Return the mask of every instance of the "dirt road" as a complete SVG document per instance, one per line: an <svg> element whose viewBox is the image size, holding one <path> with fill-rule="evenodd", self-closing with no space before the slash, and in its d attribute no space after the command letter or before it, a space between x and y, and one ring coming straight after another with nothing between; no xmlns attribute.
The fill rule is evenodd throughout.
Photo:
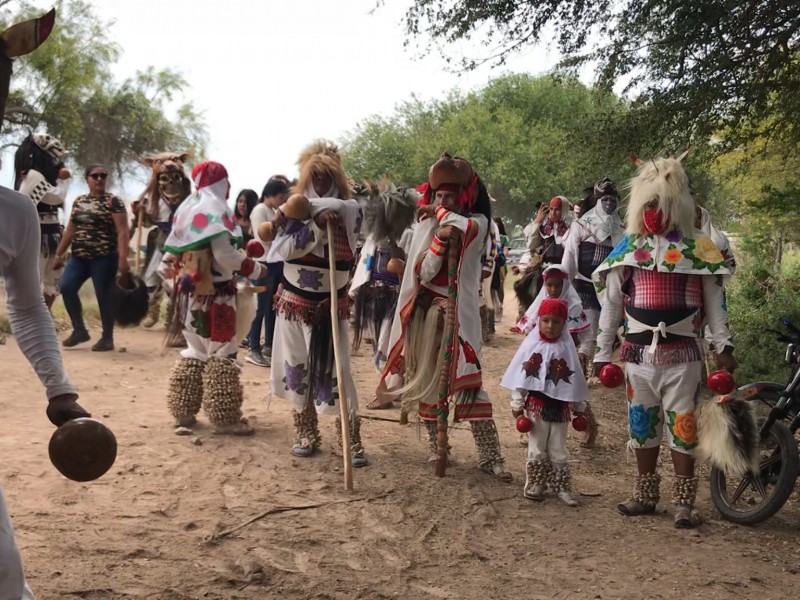
<svg viewBox="0 0 800 600"><path fill-rule="evenodd" d="M159 355L161 332L139 330L119 331L116 344L126 352L92 354L87 346L65 352L66 366L81 389L84 404L113 429L120 443L117 464L101 481L82 485L64 479L49 464L46 447L52 429L45 417L43 391L12 340L0 348L4 382L0 405L4 428L0 441L0 478L12 513L29 580L38 598L155 599L223 598L305 600L592 598L797 598L800 589L797 499L793 497L783 511L761 527L749 530L720 520L711 507L705 482L701 487L700 507L708 522L695 531L674 531L671 513L628 520L615 514L614 504L628 495L635 466L625 456L624 402L620 394L594 390L594 406L602 427L597 450L583 450L571 439L576 490L587 493L578 509L568 509L551 499L537 506L521 496L525 450L517 444L506 396L496 385L520 339L502 331L484 352L484 363L507 461L517 480L508 486L478 471L469 429L460 427L452 433L456 463L442 480L435 478L417 428L384 421L365 420L362 432L372 465L355 473L355 494L343 493L340 458L333 453L333 420L323 421L323 453L309 460L291 457L291 416L288 406L278 398L268 403L268 369L245 366L245 415L257 421L257 435L243 439L212 436L207 426L199 430L197 440L173 435L165 400L167 377L177 351ZM301 507L330 502L322 507L271 514L214 543L203 542L210 535L238 525L261 512L277 506ZM365 355L353 359L363 407L378 380ZM397 419L398 410L364 413Z"/></svg>

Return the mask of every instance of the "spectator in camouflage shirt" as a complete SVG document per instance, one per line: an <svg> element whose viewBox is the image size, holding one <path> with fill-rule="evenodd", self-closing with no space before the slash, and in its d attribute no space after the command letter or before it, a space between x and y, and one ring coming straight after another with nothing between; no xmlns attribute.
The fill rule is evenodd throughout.
<svg viewBox="0 0 800 600"><path fill-rule="evenodd" d="M64 347L71 347L89 340L90 336L84 322L79 290L90 277L95 290L102 323L102 338L92 347L92 351L109 351L114 349L113 336L114 321L109 306L109 291L118 270L123 273L128 271L129 234L126 208L120 199L106 191L108 172L103 165L92 165L84 171L90 193L75 199L68 224L57 252L56 260L58 264L65 260L64 254L71 244L71 255L62 277L61 293L74 330L62 343Z"/></svg>

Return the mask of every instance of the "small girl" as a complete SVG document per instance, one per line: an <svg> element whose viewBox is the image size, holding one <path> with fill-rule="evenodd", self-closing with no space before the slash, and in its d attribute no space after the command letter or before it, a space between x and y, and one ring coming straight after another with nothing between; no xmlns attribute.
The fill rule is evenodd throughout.
<svg viewBox="0 0 800 600"><path fill-rule="evenodd" d="M569 454L566 447L567 425L573 413L582 414L589 392L567 324L568 308L564 300L548 298L538 304L536 325L523 341L511 362L500 385L512 391L512 414L517 418L524 414L533 422L533 428L528 434L528 451L524 497L536 501L542 501L548 484L564 504L573 507L578 505L570 494Z"/></svg>
<svg viewBox="0 0 800 600"><path fill-rule="evenodd" d="M569 282L567 272L558 266L554 266L546 269L543 273L543 284L534 301L513 329L518 333L529 334L537 324L538 318L538 308L544 299L560 299L568 305L567 328L569 333L579 337L589 329L589 322L583 310L582 303L579 296Z"/></svg>

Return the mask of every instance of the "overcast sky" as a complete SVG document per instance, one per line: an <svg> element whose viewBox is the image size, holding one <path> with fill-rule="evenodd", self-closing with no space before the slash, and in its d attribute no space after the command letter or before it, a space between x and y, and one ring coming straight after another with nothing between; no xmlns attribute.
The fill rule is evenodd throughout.
<svg viewBox="0 0 800 600"><path fill-rule="evenodd" d="M539 47L515 57L500 71L486 67L461 76L447 71L445 63L436 50L422 59L414 47L405 49L402 16L411 0L387 0L386 5L374 11L376 0L158 0L91 0L100 18L113 22L109 35L123 50L114 72L121 80L148 66L179 69L191 86L186 95L204 115L210 139L208 157L227 166L234 191L247 186L259 192L270 175L277 173L296 175L295 159L304 146L319 136L337 141L369 114L390 114L395 105L415 93L426 100L454 87L472 89L505 72L544 73L555 61L554 55ZM131 181L126 187L126 197L137 194L140 187ZM79 190L80 181L73 181L70 197ZM481 54L481 48L476 44L471 54Z"/></svg>

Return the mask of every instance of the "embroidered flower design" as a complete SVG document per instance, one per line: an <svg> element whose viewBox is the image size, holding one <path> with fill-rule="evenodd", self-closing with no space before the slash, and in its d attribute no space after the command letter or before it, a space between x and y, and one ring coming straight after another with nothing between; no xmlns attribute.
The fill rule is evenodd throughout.
<svg viewBox="0 0 800 600"><path fill-rule="evenodd" d="M301 268L298 273L299 280L297 285L301 288L309 288L315 290L321 289L322 285L323 273L319 271L315 271L307 269Z"/></svg>
<svg viewBox="0 0 800 600"><path fill-rule="evenodd" d="M571 384L570 377L575 373L568 366L566 360L553 358L550 362L548 368L547 379L552 381L555 386L561 381Z"/></svg>
<svg viewBox="0 0 800 600"><path fill-rule="evenodd" d="M670 431L675 445L687 449L693 449L697 444L697 430L694 412L679 413L675 411L666 411L669 420L668 425Z"/></svg>
<svg viewBox="0 0 800 600"><path fill-rule="evenodd" d="M208 339L210 335L207 324L207 315L205 311L201 310L191 310L192 320L190 324L198 336Z"/></svg>
<svg viewBox="0 0 800 600"><path fill-rule="evenodd" d="M522 367L527 377L538 377L540 369L543 359L540 353L533 353L528 360L523 363Z"/></svg>
<svg viewBox="0 0 800 600"><path fill-rule="evenodd" d="M191 229L196 232L202 232L209 224L209 218L206 214L202 213L198 213L193 217L191 225Z"/></svg>
<svg viewBox="0 0 800 600"><path fill-rule="evenodd" d="M697 238L694 250L694 255L701 260L708 263L716 263L721 262L725 259L722 254L712 240L706 236L702 238L698 239Z"/></svg>
<svg viewBox="0 0 800 600"><path fill-rule="evenodd" d="M462 349L464 357L466 362L472 364L478 364L478 358L476 353L474 349L469 342L462 340L463 344Z"/></svg>
<svg viewBox="0 0 800 600"><path fill-rule="evenodd" d="M301 363L296 366L292 366L288 362L284 362L285 375L282 380L285 385L285 389L301 395L306 393L307 384L306 383L307 370L304 364Z"/></svg>
<svg viewBox="0 0 800 600"><path fill-rule="evenodd" d="M225 228L232 232L234 231L235 227L235 226L228 214L223 214L222 217L222 223Z"/></svg>
<svg viewBox="0 0 800 600"><path fill-rule="evenodd" d="M335 399L338 395L337 382L328 374L322 374L317 379L315 390L315 400L317 405L321 405L325 404L331 406L335 406ZM337 394L333 393L335 389L337 389Z"/></svg>
<svg viewBox="0 0 800 600"><path fill-rule="evenodd" d="M651 260L652 256L650 251L644 248L640 248L635 250L633 256L637 263L645 263Z"/></svg>
<svg viewBox="0 0 800 600"><path fill-rule="evenodd" d="M665 236L667 240L674 243L676 242L680 242L683 238L681 231L677 229L674 229L669 232Z"/></svg>
<svg viewBox="0 0 800 600"><path fill-rule="evenodd" d="M628 411L630 432L631 436L638 444L643 445L650 439L654 439L657 435L656 431L659 421L659 407L655 406L647 408L643 405L639 404L635 405L631 404Z"/></svg>
<svg viewBox="0 0 800 600"><path fill-rule="evenodd" d="M308 225L303 220L288 219L285 229L286 234L291 235L296 245L300 247L303 247L313 240L314 234Z"/></svg>
<svg viewBox="0 0 800 600"><path fill-rule="evenodd" d="M634 389L629 380L627 381L626 382L626 396L627 400L629 403L633 401L634 397Z"/></svg>
<svg viewBox="0 0 800 600"><path fill-rule="evenodd" d="M234 307L226 304L212 303L208 310L208 319L210 322L210 337L211 341L225 343L229 342L235 337L236 331L236 312Z"/></svg>
<svg viewBox="0 0 800 600"><path fill-rule="evenodd" d="M630 235L626 235L609 254L605 262L612 264L623 259L625 255L633 249L633 243L634 239Z"/></svg>
<svg viewBox="0 0 800 600"><path fill-rule="evenodd" d="M674 265L678 263L683 257L681 251L671 245L665 253L664 256L664 261L669 264Z"/></svg>

